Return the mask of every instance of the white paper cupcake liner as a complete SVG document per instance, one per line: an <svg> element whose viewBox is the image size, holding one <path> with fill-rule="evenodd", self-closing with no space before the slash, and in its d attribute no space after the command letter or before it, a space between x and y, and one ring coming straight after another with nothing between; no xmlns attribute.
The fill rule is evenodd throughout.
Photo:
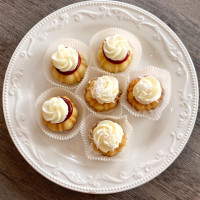
<svg viewBox="0 0 200 200"><path fill-rule="evenodd" d="M57 41L54 43L48 48L46 53L44 57L43 64L43 69L44 75L47 81L56 86L60 86L65 87L69 89L74 89L81 83L79 82L71 85L64 83L63 83L58 80L54 77L53 77L51 69L51 58L52 54L56 52L58 47L60 44L64 44L66 46L70 46L82 54L86 61L88 67L87 67L86 71L91 63L92 59L89 49L86 44L81 41L74 39L69 38L65 38Z"/></svg>
<svg viewBox="0 0 200 200"><path fill-rule="evenodd" d="M122 108L120 104L120 99L117 106L117 107L108 111L98 112L97 112L91 107L88 104L85 100L84 96L86 87L87 87L89 82L94 79L104 75L110 75L109 73L98 69L99 68L90 67L90 68L86 74L82 83L77 88L75 93L82 99L83 99L85 106L90 112L98 116L103 116L101 115L116 117L114 116L118 116L122 114ZM119 83L119 87L121 92L123 93L125 90L127 82L127 77L126 77L122 75L117 75L113 74L111 75L118 79ZM121 100L121 97L120 98Z"/></svg>
<svg viewBox="0 0 200 200"><path fill-rule="evenodd" d="M142 55L142 47L140 42L136 36L129 32L123 29L117 28L106 28L108 29L104 29L98 32L94 35L93 36L90 41L89 48L90 49L94 64L100 69L104 71L106 71L101 67L100 66L97 58L98 52L99 47L105 39L106 37L115 35L116 34L122 35L127 39L128 39L130 45L133 51L133 55L132 60L128 68L123 72L119 72L117 73L122 74L129 73L129 71L139 64L140 59Z"/></svg>
<svg viewBox="0 0 200 200"><path fill-rule="evenodd" d="M153 66L148 66L141 70L133 70L129 75L129 83L133 80L141 76L147 75L151 75L158 79L163 89L163 98L160 103L158 107L149 111L138 111L128 103L127 98L127 90L129 86L129 84L127 84L127 86L121 98L121 105L126 109L133 115L139 117L144 117L148 118L152 120L156 120L160 119L161 115L163 111L169 103L170 102L171 92L171 77L170 73L166 70L165 69L157 68Z"/></svg>
<svg viewBox="0 0 200 200"><path fill-rule="evenodd" d="M35 116L37 120L40 127L44 133L52 138L59 140L67 140L72 138L78 134L80 130L81 124L85 114L84 106L82 100L77 96L64 88L60 88L57 87L53 88L52 88L45 91L38 97L35 103ZM46 126L43 121L41 113L42 109L42 106L44 102L52 97L56 97L57 96L66 96L70 98L75 104L77 108L79 113L76 124L74 126L71 130L64 131L62 132L53 131Z"/></svg>
<svg viewBox="0 0 200 200"><path fill-rule="evenodd" d="M126 115L119 117L115 118L106 116L99 117L92 114L89 114L84 120L84 121L81 126L81 135L83 139L86 157L89 159L93 160L102 161L124 161L128 159L130 155L131 151L130 144L129 145L130 138L133 133L133 129L129 122L128 123L127 117ZM118 123L122 128L124 132L126 135L127 140L126 144L123 148L121 152L120 152L116 155L112 157L104 156L99 152L94 150L92 141L90 139L90 132L91 130L99 121L106 120L106 119L111 120L114 122Z"/></svg>

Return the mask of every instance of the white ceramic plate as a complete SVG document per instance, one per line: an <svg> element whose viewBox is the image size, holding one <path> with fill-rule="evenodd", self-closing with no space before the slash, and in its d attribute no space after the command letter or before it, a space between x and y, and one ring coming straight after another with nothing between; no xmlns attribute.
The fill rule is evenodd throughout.
<svg viewBox="0 0 200 200"><path fill-rule="evenodd" d="M125 3L106 1L108 2L92 2L82 2L65 7L53 13L46 17L32 28L24 37L16 49L9 64L5 78L3 93L3 103L4 113L8 129L13 140L17 148L30 165L48 179L64 187L78 191L92 193L112 193L122 191L136 187L152 179L163 171L175 160L182 150L186 143L191 133L195 121L198 104L198 89L196 73L191 59L187 51L181 41L169 27L153 15L146 11L134 6ZM132 32L140 39L143 47L143 56L140 66L141 68L147 65L154 65L158 67L167 69L171 73L172 79L172 96L171 101L165 110L160 120L155 122L147 119L134 117L130 116L126 111L123 111L134 127L134 133L130 139L130 144L133 152L128 161L119 163L101 162L88 160L84 154L83 146L83 142L80 134L68 141L59 141L52 139L44 134L39 127L33 115L34 111L34 103L39 94L52 86L44 78L41 67L43 58L47 49L51 43L59 39L68 37L81 40L87 44L94 33L108 27L120 27Z"/></svg>

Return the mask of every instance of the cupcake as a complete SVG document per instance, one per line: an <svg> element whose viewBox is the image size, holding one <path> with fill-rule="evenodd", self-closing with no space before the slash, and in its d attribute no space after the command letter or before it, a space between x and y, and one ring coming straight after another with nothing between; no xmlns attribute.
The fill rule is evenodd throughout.
<svg viewBox="0 0 200 200"><path fill-rule="evenodd" d="M160 103L162 99L163 91L159 81L154 77L152 76L145 76L132 80L131 83L129 85L127 92L127 99L128 103L132 106L138 111L147 111L157 108Z"/></svg>
<svg viewBox="0 0 200 200"><path fill-rule="evenodd" d="M57 51L51 56L51 68L53 76L58 80L63 83L69 84L70 85L81 81L84 76L87 65L85 60L82 54L74 49L72 47L68 46L67 47L62 44L61 43L58 47Z"/></svg>
<svg viewBox="0 0 200 200"><path fill-rule="evenodd" d="M72 100L66 96L59 96L57 97L53 97L43 103L42 108L42 116L44 124L45 124L53 131L58 131L60 132L72 129L77 121L78 115L79 115L78 110Z"/></svg>
<svg viewBox="0 0 200 200"><path fill-rule="evenodd" d="M133 55L133 51L129 44L128 40L121 35L117 35L119 34L111 36L105 38L105 39L99 47L98 52L98 56L97 56L100 66L105 70L109 72L115 73L124 71L127 69L131 62Z"/></svg>
<svg viewBox="0 0 200 200"><path fill-rule="evenodd" d="M84 95L85 99L89 106L93 108L93 110L100 112L105 111L109 111L107 110L113 109L117 106L121 94L118 81L115 77L107 75L102 75L104 76L99 77L96 79L91 80L85 90L85 94Z"/></svg>
<svg viewBox="0 0 200 200"><path fill-rule="evenodd" d="M114 156L119 153L126 144L126 135L123 130L121 126L117 123L114 122L110 120L102 120L104 121L100 121L95 127L93 127L90 133L90 139L92 142L94 151L97 151L101 153L102 155L110 157Z"/></svg>

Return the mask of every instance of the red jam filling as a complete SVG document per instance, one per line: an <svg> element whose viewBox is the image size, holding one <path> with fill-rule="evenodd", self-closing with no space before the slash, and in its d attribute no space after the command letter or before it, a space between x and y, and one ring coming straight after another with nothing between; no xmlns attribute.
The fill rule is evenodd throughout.
<svg viewBox="0 0 200 200"><path fill-rule="evenodd" d="M56 68L57 71L61 74L66 75L70 75L74 73L79 67L81 63L81 58L78 52L78 62L76 68L74 70L63 72Z"/></svg>
<svg viewBox="0 0 200 200"><path fill-rule="evenodd" d="M71 103L68 99L61 97L65 102L67 104L68 108L68 114L64 120L63 122L70 118L70 116L71 116L73 111L73 107ZM62 123L62 122L61 121L61 123Z"/></svg>
<svg viewBox="0 0 200 200"><path fill-rule="evenodd" d="M102 46L103 52L103 53L106 59L110 62L114 64L120 64L126 61L128 58L130 54L130 51L128 51L126 57L124 59L120 60L113 60L107 57L104 51L103 47Z"/></svg>

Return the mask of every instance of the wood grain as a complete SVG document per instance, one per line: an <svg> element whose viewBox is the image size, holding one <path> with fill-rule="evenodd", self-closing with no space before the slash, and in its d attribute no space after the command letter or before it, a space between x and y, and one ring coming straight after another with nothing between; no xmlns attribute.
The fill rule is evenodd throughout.
<svg viewBox="0 0 200 200"><path fill-rule="evenodd" d="M20 154L14 145L10 137L3 117L2 98L0 98L1 111L0 120L0 200L25 200L29 199L38 200L60 200L66 199L79 200L88 199L103 200L107 199L112 200L120 199L153 200L177 200L181 199L188 200L200 200L200 112L198 111L197 121L189 141L181 154L171 166L156 178L144 185L128 191L109 195L96 195L84 194L65 189L49 181L35 171L24 159ZM57 1L51 0L47 1L33 0L6 0L0 1L0 84L1 84L0 91L2 95L2 90L4 77L9 61L17 45L26 33L39 21L44 17L54 11L73 2L79 2L74 0L67 1L63 0ZM180 38L184 43L190 54L195 65L198 77L200 77L200 0L160 0L135 0L134 2L130 0L123 0L125 2L136 5L149 11L154 14L166 23Z"/></svg>

